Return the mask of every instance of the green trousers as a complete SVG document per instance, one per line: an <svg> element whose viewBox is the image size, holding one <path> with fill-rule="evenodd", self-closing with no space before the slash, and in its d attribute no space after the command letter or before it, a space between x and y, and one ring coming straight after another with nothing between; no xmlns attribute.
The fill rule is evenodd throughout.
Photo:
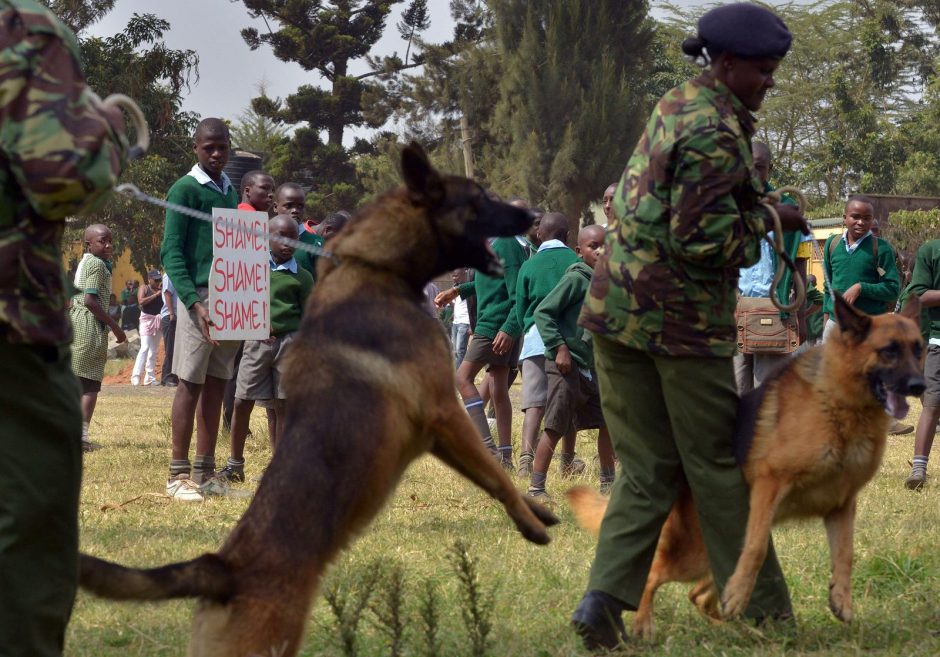
<svg viewBox="0 0 940 657"><path fill-rule="evenodd" d="M57 657L62 654L65 631L75 596L78 574L78 508L81 473L81 417L79 384L71 369L68 347L33 347L8 344L0 339L0 520L0 657Z"/></svg>
<svg viewBox="0 0 940 657"><path fill-rule="evenodd" d="M623 473L615 482L601 530L588 588L599 589L623 601L634 611L641 597L661 530L676 497L678 484L684 474L689 483L697 508L712 571L720 591L734 570L743 544L749 507L748 489L733 455L731 443L738 399L731 358L698 358L658 356L632 349L605 338L594 338L595 359L604 414ZM746 614L751 619L792 614L786 584L771 543Z"/></svg>

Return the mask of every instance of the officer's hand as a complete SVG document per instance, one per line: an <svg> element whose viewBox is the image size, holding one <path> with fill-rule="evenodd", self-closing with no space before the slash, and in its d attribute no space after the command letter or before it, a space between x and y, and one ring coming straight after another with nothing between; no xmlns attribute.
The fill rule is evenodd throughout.
<svg viewBox="0 0 940 657"><path fill-rule="evenodd" d="M198 324L205 340L215 346L219 345L217 341L211 338L210 333L210 328L213 324L206 307L200 302L196 302L192 308L196 315Z"/></svg>
<svg viewBox="0 0 940 657"><path fill-rule="evenodd" d="M782 228L784 232L799 231L804 234L809 235L811 231L808 221L802 215L797 207L787 204L776 204L774 208L779 216ZM773 221L768 218L768 231L774 229Z"/></svg>

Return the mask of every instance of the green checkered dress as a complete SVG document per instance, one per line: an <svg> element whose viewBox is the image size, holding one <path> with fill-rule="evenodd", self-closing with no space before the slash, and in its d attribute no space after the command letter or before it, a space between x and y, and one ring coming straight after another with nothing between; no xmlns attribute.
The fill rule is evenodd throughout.
<svg viewBox="0 0 940 657"><path fill-rule="evenodd" d="M104 260L94 256L85 259L79 279L75 285L81 292L73 297L70 312L70 319L74 335L72 350L72 368L76 376L98 381L103 379L108 347L108 327L99 321L84 304L84 294L93 294L97 296L101 306L106 309L110 300L112 280L111 272Z"/></svg>

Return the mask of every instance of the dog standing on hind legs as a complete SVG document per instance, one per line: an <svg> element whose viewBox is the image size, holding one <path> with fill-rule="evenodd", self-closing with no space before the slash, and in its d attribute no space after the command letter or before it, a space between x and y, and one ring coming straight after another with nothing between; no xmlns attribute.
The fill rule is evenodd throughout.
<svg viewBox="0 0 940 657"><path fill-rule="evenodd" d="M473 180L436 173L419 146L412 144L401 153L405 186L388 192L360 212L331 243L332 259L321 258L317 284L289 358L286 386L288 402L284 435L248 510L218 552L152 570L130 569L82 554L80 580L82 587L106 598L156 600L174 597L198 597L189 652L192 657L290 657L298 651L309 609L327 563L379 512L408 464L429 451L501 502L525 538L540 545L550 541L544 526L558 522L551 512L520 494L486 449L454 392L451 349L435 320L421 310L422 288L433 276L461 267L472 267L493 275L502 268L487 244L487 237L520 235L531 223L529 212L491 200Z"/></svg>
<svg viewBox="0 0 940 657"><path fill-rule="evenodd" d="M882 460L890 418L902 419L908 411L907 397L923 393L923 341L915 321L920 303L914 298L899 314L865 315L837 295L835 310L841 329L825 343L789 360L754 391L741 399L734 444L750 490L750 508L744 545L735 569L719 598L710 570L690 487L683 485L662 529L646 584L633 624L633 633L648 640L654 638L653 601L657 588L670 581L696 582L688 597L708 618L737 618L747 606L761 565L766 556L772 523L791 518L822 516L830 549L832 575L829 587L829 608L844 623L852 620L851 583L854 526L858 493L875 474ZM589 488L580 487L569 490L567 496L580 524L597 535L608 501Z"/></svg>

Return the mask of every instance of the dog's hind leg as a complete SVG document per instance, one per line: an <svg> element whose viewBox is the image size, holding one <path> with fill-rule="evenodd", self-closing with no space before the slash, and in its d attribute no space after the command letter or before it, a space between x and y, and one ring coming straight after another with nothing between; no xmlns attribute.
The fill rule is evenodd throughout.
<svg viewBox="0 0 940 657"><path fill-rule="evenodd" d="M431 428L435 441L430 451L444 462L475 483L505 506L507 512L526 539L538 544L546 544L551 540L544 528L558 523L557 517L547 509L536 502L521 495L507 475L484 446L479 434L462 408L455 403L453 407L444 412L440 421Z"/></svg>
<svg viewBox="0 0 940 657"><path fill-rule="evenodd" d="M832 575L829 587L829 606L833 614L840 620L847 623L851 621L853 617L851 586L851 576L853 557L853 539L857 500L855 496L843 506L829 513L824 519L830 550L832 569Z"/></svg>
<svg viewBox="0 0 940 657"><path fill-rule="evenodd" d="M733 618L742 615L750 600L758 573L766 557L768 549L771 528L777 507L788 491L790 486L769 473L763 473L756 477L751 486L749 511L744 546L733 574L728 581L721 596L722 614L725 618Z"/></svg>

